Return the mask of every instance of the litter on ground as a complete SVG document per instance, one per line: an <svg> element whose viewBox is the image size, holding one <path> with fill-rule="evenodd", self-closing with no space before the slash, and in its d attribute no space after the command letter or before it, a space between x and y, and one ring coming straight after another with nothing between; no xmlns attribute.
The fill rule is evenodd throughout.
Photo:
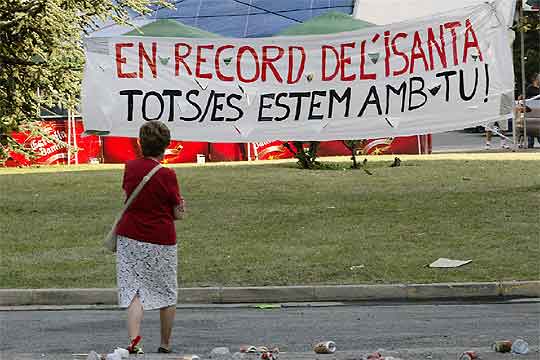
<svg viewBox="0 0 540 360"><path fill-rule="evenodd" d="M462 266L472 262L472 258L471 260L456 260L445 258L440 258L430 264L429 265L430 268L454 268Z"/></svg>

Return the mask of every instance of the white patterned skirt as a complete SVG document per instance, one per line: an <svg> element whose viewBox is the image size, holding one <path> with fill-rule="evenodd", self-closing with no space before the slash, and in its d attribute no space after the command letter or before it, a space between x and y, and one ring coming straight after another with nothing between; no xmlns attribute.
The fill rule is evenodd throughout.
<svg viewBox="0 0 540 360"><path fill-rule="evenodd" d="M123 236L118 236L117 247L117 274L118 302L120 307L127 308L131 303L134 297L138 294L144 310L159 309L177 304L177 291L178 287L177 276L177 245L161 245L137 241Z"/></svg>

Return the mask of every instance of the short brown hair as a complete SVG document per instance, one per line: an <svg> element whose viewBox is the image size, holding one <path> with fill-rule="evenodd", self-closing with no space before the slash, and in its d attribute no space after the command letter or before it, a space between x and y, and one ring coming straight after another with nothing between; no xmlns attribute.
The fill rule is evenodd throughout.
<svg viewBox="0 0 540 360"><path fill-rule="evenodd" d="M149 121L141 126L139 133L139 139L143 156L152 156L154 157L161 156L170 143L170 131L166 125L159 121Z"/></svg>

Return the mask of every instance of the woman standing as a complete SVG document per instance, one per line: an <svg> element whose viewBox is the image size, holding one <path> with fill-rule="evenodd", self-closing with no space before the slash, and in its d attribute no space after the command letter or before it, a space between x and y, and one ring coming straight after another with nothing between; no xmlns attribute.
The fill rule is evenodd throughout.
<svg viewBox="0 0 540 360"><path fill-rule="evenodd" d="M140 339L140 327L144 310L160 309L161 341L158 352L165 353L171 352L170 339L176 311L177 297L177 254L175 220L182 219L185 211L184 202L181 196L175 172L167 168L160 168L144 187L125 212L116 229L118 237L117 248L117 282L120 307L127 308L128 316L128 332L130 343L128 350L132 353L143 354L142 346L138 343ZM126 164L123 180L123 188L128 198L142 180L154 167L159 165L170 142L170 132L166 125L157 121L151 121L144 124L140 129L139 137L143 158L131 161Z"/></svg>

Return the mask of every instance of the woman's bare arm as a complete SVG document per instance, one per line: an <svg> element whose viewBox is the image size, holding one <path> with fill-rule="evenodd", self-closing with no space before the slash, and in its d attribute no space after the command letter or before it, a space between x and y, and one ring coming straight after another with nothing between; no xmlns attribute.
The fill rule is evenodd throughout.
<svg viewBox="0 0 540 360"><path fill-rule="evenodd" d="M184 219L186 210L185 205L185 201L182 199L179 205L175 207L173 211L174 219L176 220L180 220Z"/></svg>

